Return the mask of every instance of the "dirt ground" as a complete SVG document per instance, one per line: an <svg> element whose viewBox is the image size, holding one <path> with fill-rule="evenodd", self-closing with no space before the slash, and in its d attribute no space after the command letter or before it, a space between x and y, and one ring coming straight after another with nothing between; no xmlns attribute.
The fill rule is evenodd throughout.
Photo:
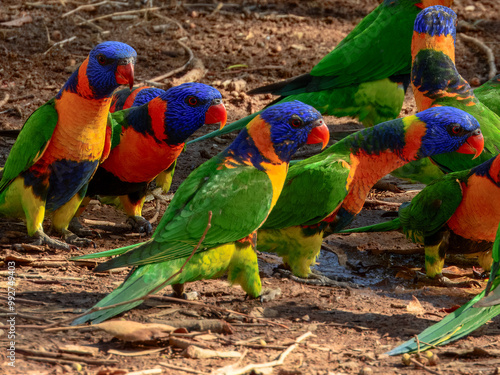
<svg viewBox="0 0 500 375"><path fill-rule="evenodd" d="M244 92L259 86L306 72L326 54L366 15L378 4L378 0L270 1L234 1L230 3L194 3L190 1L167 1L133 2L102 1L67 14L90 1L50 0L27 2L3 0L0 5L0 129L18 129L35 109L54 96L78 64L95 44L107 40L120 40L137 49L136 84L143 84L184 65L189 53L176 41L181 39L204 65L207 73L198 80L217 87L222 93L229 115L229 122L261 108L270 100L269 96L250 97ZM403 365L400 357L388 357L382 354L444 317L449 309L466 302L482 288L446 289L413 282L413 274L423 266L423 249L408 242L399 233L334 235L325 241L337 254L323 251L316 267L326 275L351 281L359 287L339 288L299 284L275 272L281 260L264 254L259 257L264 288L281 288L281 295L267 303L247 299L240 287L230 287L224 279L195 282L187 287L199 293L198 302L179 303L165 298L172 291L167 288L137 308L123 314L122 319L145 323L198 320L207 323L207 319L223 319L232 325L232 333L218 331L216 323L211 329L212 333L189 339L209 349L247 353L235 368L273 361L303 334L313 333L287 355L282 365L262 373L293 374L421 374L424 370ZM238 362L238 358L193 359L184 357L180 345L165 338L133 343L114 338L110 333L87 328L76 330L43 330L53 323L58 326L90 307L122 282L128 270L99 274L92 273L93 265L68 262L66 258L95 250L81 248L70 253L19 245L31 243L22 223L1 219L0 226L2 257L0 275L0 322L6 326L0 333L2 374L85 374L116 375L145 370L142 374L205 374ZM440 364L429 369L445 374L499 374L500 360L491 355L481 357L463 354L478 346L494 352L500 348L500 320L496 318L470 336L439 351ZM455 0L454 9L460 18L459 31L479 39L494 50L496 61L500 62L500 17L497 0ZM94 239L98 250L110 249L138 242L141 238L127 229L124 214L94 200L84 215L87 224L100 235ZM404 202L412 198L421 187L388 178L406 192L400 193L372 190L368 204L353 225L381 222L383 213L397 210L397 206L381 204L376 201ZM180 157L171 194L192 169L220 151L234 136L228 135L219 139L190 145ZM466 44L457 37L457 64L459 72L470 82L481 84L487 80L488 65L484 54L474 45ZM16 263L16 349L15 368L8 365L9 332L7 302L7 262ZM464 280L471 276L474 262L456 257L447 261L447 276ZM358 129L360 125L349 119L326 118L335 131ZM156 83L163 87L177 83L196 72L188 68ZM13 140L0 138L0 165L4 164ZM402 116L415 112L412 95L408 93ZM146 204L145 218L153 218L157 201ZM69 345L76 345L86 353L62 352ZM318 149L301 150L300 158ZM195 135L199 135L217 127L207 126ZM15 26L3 23L21 19ZM169 368L163 364L178 366L185 370ZM132 12L108 17L115 12Z"/></svg>

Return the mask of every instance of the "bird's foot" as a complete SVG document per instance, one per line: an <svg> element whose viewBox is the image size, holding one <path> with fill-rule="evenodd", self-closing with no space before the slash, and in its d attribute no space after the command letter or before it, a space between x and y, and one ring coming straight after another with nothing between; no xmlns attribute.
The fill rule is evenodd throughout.
<svg viewBox="0 0 500 375"><path fill-rule="evenodd" d="M188 301L192 301L200 299L199 298L199 293L195 291L189 292L185 292L184 288L184 284L175 284L171 285L173 291L172 296L176 298L183 299Z"/></svg>
<svg viewBox="0 0 500 375"><path fill-rule="evenodd" d="M150 222L143 217L141 216L131 216L127 218L127 223L131 226L133 231L135 231L139 233L145 233L148 235L152 233L152 226Z"/></svg>
<svg viewBox="0 0 500 375"><path fill-rule="evenodd" d="M64 228L62 232L63 238L68 244L74 245L80 247L87 247L92 246L96 248L95 242L91 240L86 238L82 238L78 236L69 230Z"/></svg>
<svg viewBox="0 0 500 375"><path fill-rule="evenodd" d="M100 237L99 233L98 232L87 227L83 226L77 217L73 217L68 227L69 231L70 231L74 234L80 237Z"/></svg>
<svg viewBox="0 0 500 375"><path fill-rule="evenodd" d="M33 245L41 246L46 245L54 249L67 250L71 250L77 248L74 245L58 240L52 238L43 232L44 231L40 229L33 235L37 238L33 243Z"/></svg>
<svg viewBox="0 0 500 375"><path fill-rule="evenodd" d="M481 287L481 283L475 280L457 281L452 281L446 277L441 274L437 275L433 278L428 277L425 273L417 272L415 277L415 281L420 281L429 284L444 287L451 288L455 287L456 288L462 288Z"/></svg>
<svg viewBox="0 0 500 375"><path fill-rule="evenodd" d="M267 302L271 301L275 299L281 295L281 289L279 288L274 289L268 288L266 288L262 290L260 297L260 301L263 302Z"/></svg>
<svg viewBox="0 0 500 375"><path fill-rule="evenodd" d="M482 280L490 278L489 277L489 273L490 272L486 271L481 272L477 270L476 269L473 265L473 270L472 268L473 274L473 278L476 279Z"/></svg>
<svg viewBox="0 0 500 375"><path fill-rule="evenodd" d="M294 281L310 285L327 286L337 287L342 288L358 288L358 285L349 281L335 280L329 278L323 275L318 271L311 272L307 278L301 278L294 275L291 271L278 268L275 270L282 275Z"/></svg>

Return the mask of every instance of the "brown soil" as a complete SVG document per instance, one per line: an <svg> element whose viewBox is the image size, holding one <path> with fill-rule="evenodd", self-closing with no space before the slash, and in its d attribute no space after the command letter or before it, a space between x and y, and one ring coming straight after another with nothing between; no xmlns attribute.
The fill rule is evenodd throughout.
<svg viewBox="0 0 500 375"><path fill-rule="evenodd" d="M273 82L306 72L337 44L356 24L378 4L377 0L277 1L234 1L216 9L216 4L166 1L151 2L162 9L146 13L136 13L133 19L102 19L90 25L79 25L82 21L116 12L144 9L139 1L120 5L111 1L64 16L69 11L85 3L69 0L45 0L32 3L4 0L0 6L0 23L28 16L33 20L18 27L0 25L0 129L19 129L31 112L53 96L94 45L105 40L118 40L128 43L137 50L136 83L141 83L182 66L188 58L187 52L175 41L181 37L208 69L201 82L215 85L222 92L231 121L263 107L271 97L249 97L244 92L268 82ZM218 350L246 350L233 342L259 337L267 343L267 347L250 349L240 365L273 361L283 350L271 346L287 346L308 330L314 334L287 356L283 365L274 369L275 374L418 374L425 370L403 366L400 357L386 357L382 354L446 315L445 309L465 303L482 288L447 289L413 283L413 274L423 266L422 249L406 241L400 233L383 234L335 235L326 240L339 256L324 251L317 267L328 276L340 276L359 284L360 288L337 288L303 285L279 276L275 271L280 261L276 257L261 256L262 278L265 287L281 288L282 295L268 303L246 299L242 289L229 287L224 279L191 283L188 289L198 291L204 306L176 303L153 298L137 308L124 314L124 319L142 322L165 321L172 319L225 319L234 323L232 335L217 334L206 344ZM235 363L236 359L186 359L165 341L135 345L125 343L104 332L87 330L43 331L44 325L72 317L90 307L119 284L127 274L126 270L105 274L94 274L91 267L79 267L63 259L94 250L83 249L67 253L59 251L14 250L12 245L30 242L21 223L4 220L0 222L1 247L16 262L16 312L24 314L16 316L16 368L9 367L6 356L9 340L5 328L0 336L2 372L12 374L118 374L161 367L164 373L181 375L187 372L162 367L159 362L190 368L207 374L218 368ZM499 35L500 19L497 0L455 0L454 10L459 14L460 30L483 41L494 50L496 61L500 61ZM101 237L94 239L98 250L105 250L137 242L141 239L124 228L125 216L113 208L94 202L83 216L88 219L109 221L119 226L92 225ZM19 349L26 348L57 352L59 347L69 344L93 346L100 350L93 359L116 361L107 365L89 365L80 360L51 363L27 359ZM218 152L233 138L232 134L220 140L194 144L180 157L173 185L173 192L191 170ZM497 374L498 360L487 357L443 356L437 369L448 374ZM488 70L485 55L474 46L466 45L458 38L457 65L461 74L470 81L481 83L486 80ZM475 346L499 350L499 318L494 320L468 337L447 347L451 352ZM396 210L394 206L369 204L353 225L379 222L383 213ZM449 277L465 278L472 275L472 263L454 257L448 260ZM163 352L129 358L108 353L110 349L121 350L145 349L163 347ZM370 197L399 203L410 199L415 193L392 193L373 190ZM7 281L4 262L2 273L2 324L7 325L6 295ZM358 124L348 119L326 118L340 130L360 128ZM4 164L13 141L0 138L0 165ZM410 92L401 115L412 113L415 109ZM62 260L58 265L36 267L34 260L57 260ZM218 310L213 306L253 315L240 320L233 314ZM154 215L154 203L147 203L145 216L149 219ZM421 302L421 308L407 308L414 296ZM421 188L390 179L406 190ZM77 38L49 50L52 44L72 37ZM161 32L155 32L154 26L165 25ZM228 68L242 63L249 67ZM159 295L167 295L171 288L166 288ZM216 128L208 127L196 135ZM186 71L172 77L180 78ZM257 320L260 315L269 320Z"/></svg>

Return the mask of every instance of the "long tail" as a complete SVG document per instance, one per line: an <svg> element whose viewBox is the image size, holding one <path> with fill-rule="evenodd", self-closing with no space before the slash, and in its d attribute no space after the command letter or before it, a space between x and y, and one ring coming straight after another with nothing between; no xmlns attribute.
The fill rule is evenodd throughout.
<svg viewBox="0 0 500 375"><path fill-rule="evenodd" d="M496 316L500 314L500 289L498 286L500 283L500 277L498 273L500 262L500 227L499 225L492 251L494 261L490 273L490 279L484 291L457 310L448 315L439 322L428 328L418 335L420 352L433 347L447 344L469 334ZM392 350L386 353L390 355L397 355L417 351L418 347L415 339L411 339Z"/></svg>
<svg viewBox="0 0 500 375"><path fill-rule="evenodd" d="M396 230L401 228L400 218L396 218L390 221L372 225L363 227L348 229L340 231L339 233L350 233L371 232L382 232Z"/></svg>
<svg viewBox="0 0 500 375"><path fill-rule="evenodd" d="M226 134L234 131L238 131L245 127L252 119L258 115L262 111L259 111L236 121L230 124L225 126L224 128L220 130L214 131L203 136L197 138L186 143L189 144L197 142L203 140Z"/></svg>
<svg viewBox="0 0 500 375"><path fill-rule="evenodd" d="M164 282L175 272L179 269L178 261L166 262L158 263L137 267L120 286L100 301L94 307L104 307L121 303L145 296ZM140 300L131 303L125 304L108 309L91 313L76 319L72 323L72 325L78 325L89 321L93 324L97 324L123 312L131 309L141 304L144 300ZM177 283L177 278L174 278L169 284Z"/></svg>
<svg viewBox="0 0 500 375"><path fill-rule="evenodd" d="M500 305L485 307L475 307L474 305L486 295L484 291L457 310L451 313L439 322L428 328L418 335L420 343L420 352L429 349L433 346L440 346L454 341L469 334L496 316L500 314ZM415 339L411 339L390 351L386 354L393 355L397 355L417 351L418 348ZM500 282L500 277L494 283L495 288Z"/></svg>

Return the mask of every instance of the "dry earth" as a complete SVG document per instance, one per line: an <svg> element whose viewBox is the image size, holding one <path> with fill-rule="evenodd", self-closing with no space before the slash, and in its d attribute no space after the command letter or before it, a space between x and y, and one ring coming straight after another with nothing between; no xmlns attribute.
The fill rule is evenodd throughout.
<svg viewBox="0 0 500 375"><path fill-rule="evenodd" d="M137 49L136 84L144 83L182 66L188 59L187 51L176 41L180 38L207 69L200 81L215 85L222 93L232 121L262 107L271 97L249 97L244 92L255 87L306 72L337 44L379 2L375 0L277 1L256 1L209 4L186 1L155 1L150 3L103 1L68 14L89 1L51 0L25 2L3 0L0 5L0 129L19 129L31 112L53 96L94 45L105 40L120 40ZM191 283L188 288L198 291L202 305L152 298L138 308L123 314L124 319L140 322L163 322L193 319L224 319L232 324L232 333L219 333L215 324L212 334L198 337L198 343L219 351L235 350L247 354L237 367L272 361L302 334L312 333L274 369L274 374L420 374L425 370L403 366L399 357L387 357L381 354L446 315L446 309L462 304L482 289L446 289L413 283L412 274L423 265L422 249L409 243L396 233L328 237L328 242L338 255L324 251L317 267L327 275L348 278L360 288L337 288L303 285L279 276L275 271L280 260L262 255L261 270L264 287L281 288L282 295L266 304L246 299L241 288L230 288L223 279ZM161 363L184 367L203 375L237 362L236 358L193 359L182 357L180 344L170 345L167 338L138 343L127 343L106 332L91 329L48 331L43 329L53 323L57 325L90 307L119 284L128 273L124 270L107 274L94 274L91 267L80 266L66 261L68 256L92 251L84 248L70 253L26 247L19 252L14 245L30 243L22 224L4 220L0 222L2 257L0 322L7 326L7 260L16 262L16 367L8 366L7 354L10 343L7 327L0 334L2 374L118 374L151 369L175 375L189 372L164 367ZM497 374L500 363L493 353L500 348L500 319L495 319L469 337L438 351L442 362L431 370L447 374ZM497 63L500 59L499 37L500 23L497 0L455 0L454 10L459 14L461 31L480 40L493 49ZM100 235L95 241L97 248L103 250L137 242L141 238L125 229L123 214L95 202L85 213L85 219L107 221L115 225L91 225ZM181 155L174 181L173 192L191 170L218 152L232 139L232 135L217 140L192 145ZM478 85L486 80L488 68L485 56L476 46L463 43L459 36L457 46L457 66L462 76ZM399 203L410 199L420 187L394 181L408 193L372 192L370 197ZM379 222L383 213L397 207L375 203L367 206L354 225ZM473 263L456 258L448 260L450 277L470 277ZM335 131L358 129L360 125L347 119L327 118ZM190 67L158 82L168 87L197 72ZM59 357L60 349L69 345L85 346L90 355L70 354ZM4 164L13 141L0 138L0 165ZM482 347L493 354L480 357L462 354L473 347ZM402 115L414 112L413 100L409 92ZM145 215L150 220L155 214L155 203L151 202ZM20 19L25 21L13 26L3 23ZM167 288L158 295L165 296L171 291ZM114 12L133 12L110 17ZM161 349L152 353L143 352L151 349Z"/></svg>

